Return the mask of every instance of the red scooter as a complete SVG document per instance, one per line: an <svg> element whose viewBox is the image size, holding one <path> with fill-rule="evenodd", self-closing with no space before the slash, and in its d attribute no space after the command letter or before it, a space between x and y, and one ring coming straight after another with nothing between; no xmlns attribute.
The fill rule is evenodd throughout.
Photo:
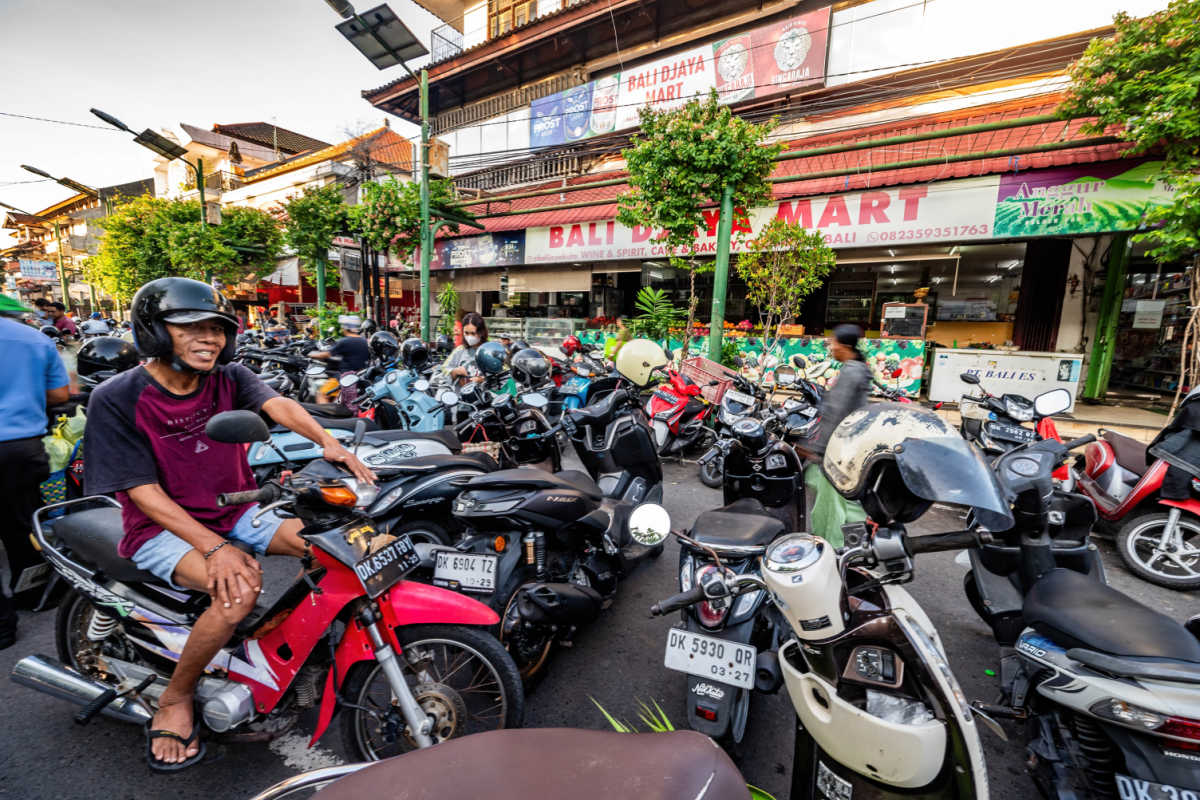
<svg viewBox="0 0 1200 800"><path fill-rule="evenodd" d="M496 613L470 597L403 578L429 556L406 535L379 534L359 512L378 488L360 484L340 468L320 459L259 489L219 496L218 505L258 502L304 520L301 537L311 545L314 562L271 608L258 608L238 626L233 639L212 661L195 689L196 723L229 742L266 741L286 733L310 707L320 708L311 744L322 736L340 709L344 746L360 760L374 760L474 732L520 725L525 701L516 664L488 629L500 622ZM42 655L26 656L12 670L16 682L85 707L74 718L82 725L98 714L138 724L148 724L195 622L209 604L208 594L173 590L115 552L123 531L119 504L106 497L91 497L39 509L34 519L37 539L49 563L73 587L60 602L57 629L59 662ZM206 426L206 437L215 442L262 441L270 436L262 417L246 410L215 415Z"/></svg>
<svg viewBox="0 0 1200 800"><path fill-rule="evenodd" d="M659 457L678 455L689 449L707 449L716 439L716 434L707 422L714 406L702 396L703 386L670 367L665 367L661 370L669 381L656 387L645 405L645 411L650 422ZM720 381L712 380L706 386L718 386Z"/></svg>
<svg viewBox="0 0 1200 800"><path fill-rule="evenodd" d="M1115 432L1101 429L1098 440L1087 446L1082 470L1078 470L1078 490L1092 500L1101 519L1120 527L1116 536L1118 553L1131 571L1146 580L1161 586L1182 590L1200 588L1200 498L1200 480L1192 479L1193 497L1183 501L1165 500L1160 497L1161 486L1169 464L1159 458L1147 467L1147 445Z"/></svg>

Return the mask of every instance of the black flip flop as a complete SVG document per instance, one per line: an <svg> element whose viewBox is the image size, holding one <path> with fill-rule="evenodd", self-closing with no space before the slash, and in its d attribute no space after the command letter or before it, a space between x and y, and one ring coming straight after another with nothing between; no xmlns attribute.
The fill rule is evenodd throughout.
<svg viewBox="0 0 1200 800"><path fill-rule="evenodd" d="M153 755L152 746L153 739L164 738L170 738L180 742L185 749L198 739L199 725L194 723L191 735L186 738L175 732L150 728L151 722L146 723L146 759L150 770L158 772L176 772L187 768L199 762L206 755L206 746L203 741L199 741L199 749L197 753L181 762L175 763L170 763L159 760Z"/></svg>

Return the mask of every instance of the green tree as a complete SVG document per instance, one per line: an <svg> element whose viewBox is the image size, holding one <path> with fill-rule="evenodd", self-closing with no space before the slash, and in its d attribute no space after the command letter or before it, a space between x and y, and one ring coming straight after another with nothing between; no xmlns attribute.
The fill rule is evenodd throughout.
<svg viewBox="0 0 1200 800"><path fill-rule="evenodd" d="M302 194L291 198L280 205L281 214L284 224L284 241L297 252L307 283L316 286L317 265L326 266L330 247L334 237L347 231L349 226L349 211L341 190L337 184L329 184L319 187L306 187ZM325 286L335 288L340 285L340 272L325 269Z"/></svg>
<svg viewBox="0 0 1200 800"><path fill-rule="evenodd" d="M772 352L780 340L782 326L795 318L800 311L804 298L820 287L836 263L836 256L819 231L809 231L799 224L790 224L779 218L773 218L760 232L752 244L753 250L741 254L736 263L737 272L747 284L746 300L757 307L763 329L763 356Z"/></svg>
<svg viewBox="0 0 1200 800"><path fill-rule="evenodd" d="M630 190L620 198L618 220L624 225L651 227L660 232L656 240L665 246L671 265L689 271L691 298L686 319L689 338L694 324L696 304L695 277L699 270L696 260L696 232L711 227L703 209L718 204L725 187L732 187L735 209L743 210L765 203L772 197L768 179L782 144L765 144L765 139L778 123L774 119L762 124L751 123L733 115L729 108L720 104L715 90L704 99L693 99L679 109L670 111L640 110L641 126L623 153L627 166ZM737 225L739 236L747 226Z"/></svg>
<svg viewBox="0 0 1200 800"><path fill-rule="evenodd" d="M353 210L353 225L373 248L381 252L392 252L399 260L408 260L418 248L420 241L420 201L419 184L411 181L398 181L393 175L383 181L363 183L363 202ZM432 180L430 184L431 217L436 220L439 211L451 209L457 201L452 183L448 180ZM460 231L457 223L446 223L433 232L435 237L442 227L456 234ZM468 213L456 211L472 218Z"/></svg>
<svg viewBox="0 0 1200 800"><path fill-rule="evenodd" d="M200 205L194 201L169 200L147 195L130 199L119 205L100 223L104 230L97 256L85 263L85 279L125 304L144 283L158 278L175 275L204 280L209 273L228 284L261 277L272 270L282 245L282 233L271 215L254 209L238 208L225 210L220 226L205 226L200 223Z"/></svg>
<svg viewBox="0 0 1200 800"><path fill-rule="evenodd" d="M640 312L631 322L632 331L635 336L644 337L656 340L668 340L670 328L678 324L682 316L681 312L675 308L665 290L642 286L635 299L635 307Z"/></svg>
<svg viewBox="0 0 1200 800"><path fill-rule="evenodd" d="M436 298L440 312L440 318L438 328L439 332L452 337L459 308L459 296L452 282L448 282Z"/></svg>
<svg viewBox="0 0 1200 800"><path fill-rule="evenodd" d="M1152 209L1144 220L1148 229L1133 238L1153 244L1148 254L1163 264L1191 256L1192 315L1184 331L1183 348L1185 355L1200 332L1200 123L1200 0L1173 0L1165 10L1137 20L1122 12L1115 17L1112 37L1094 39L1070 70L1071 85L1058 113L1065 118L1094 117L1083 129L1093 134L1117 126L1117 135L1131 143L1130 154L1161 152L1164 162L1164 177L1176 190L1172 203ZM1183 359L1179 386L1195 385L1200 376L1200 348L1192 348L1193 357Z"/></svg>

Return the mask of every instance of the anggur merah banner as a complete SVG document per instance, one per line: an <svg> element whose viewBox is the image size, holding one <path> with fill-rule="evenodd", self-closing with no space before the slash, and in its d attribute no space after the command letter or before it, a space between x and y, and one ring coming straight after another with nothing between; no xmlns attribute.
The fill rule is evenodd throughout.
<svg viewBox="0 0 1200 800"><path fill-rule="evenodd" d="M640 109L671 110L716 88L722 103L729 104L753 97L758 98L808 85L818 85L824 81L830 10L826 7L730 37L696 46L533 101L530 106L530 148L540 148L560 145L638 126Z"/></svg>
<svg viewBox="0 0 1200 800"><path fill-rule="evenodd" d="M890 244L959 243L977 240L1090 234L1135 229L1148 209L1170 202L1172 191L1159 174L1160 162L1117 161L1051 169L786 200L769 207L757 208L734 220L734 253L754 248L754 237L771 218L779 217L822 232L830 246L836 249ZM653 228L628 227L610 219L526 229L525 256L526 264L660 258L667 255ZM705 226L697 231L697 249L700 254L715 253L719 212L716 208L703 211Z"/></svg>

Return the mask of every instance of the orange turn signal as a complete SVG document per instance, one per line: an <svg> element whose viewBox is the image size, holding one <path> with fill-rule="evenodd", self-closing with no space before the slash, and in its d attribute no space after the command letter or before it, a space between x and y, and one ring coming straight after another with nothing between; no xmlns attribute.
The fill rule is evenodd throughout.
<svg viewBox="0 0 1200 800"><path fill-rule="evenodd" d="M320 487L322 499L327 503L331 505L338 506L353 507L356 503L358 498L354 491L343 485L339 484L336 485Z"/></svg>
<svg viewBox="0 0 1200 800"><path fill-rule="evenodd" d="M502 553L505 551L507 544L507 540L502 536L498 536L494 539L493 546L494 551L498 553Z"/></svg>

